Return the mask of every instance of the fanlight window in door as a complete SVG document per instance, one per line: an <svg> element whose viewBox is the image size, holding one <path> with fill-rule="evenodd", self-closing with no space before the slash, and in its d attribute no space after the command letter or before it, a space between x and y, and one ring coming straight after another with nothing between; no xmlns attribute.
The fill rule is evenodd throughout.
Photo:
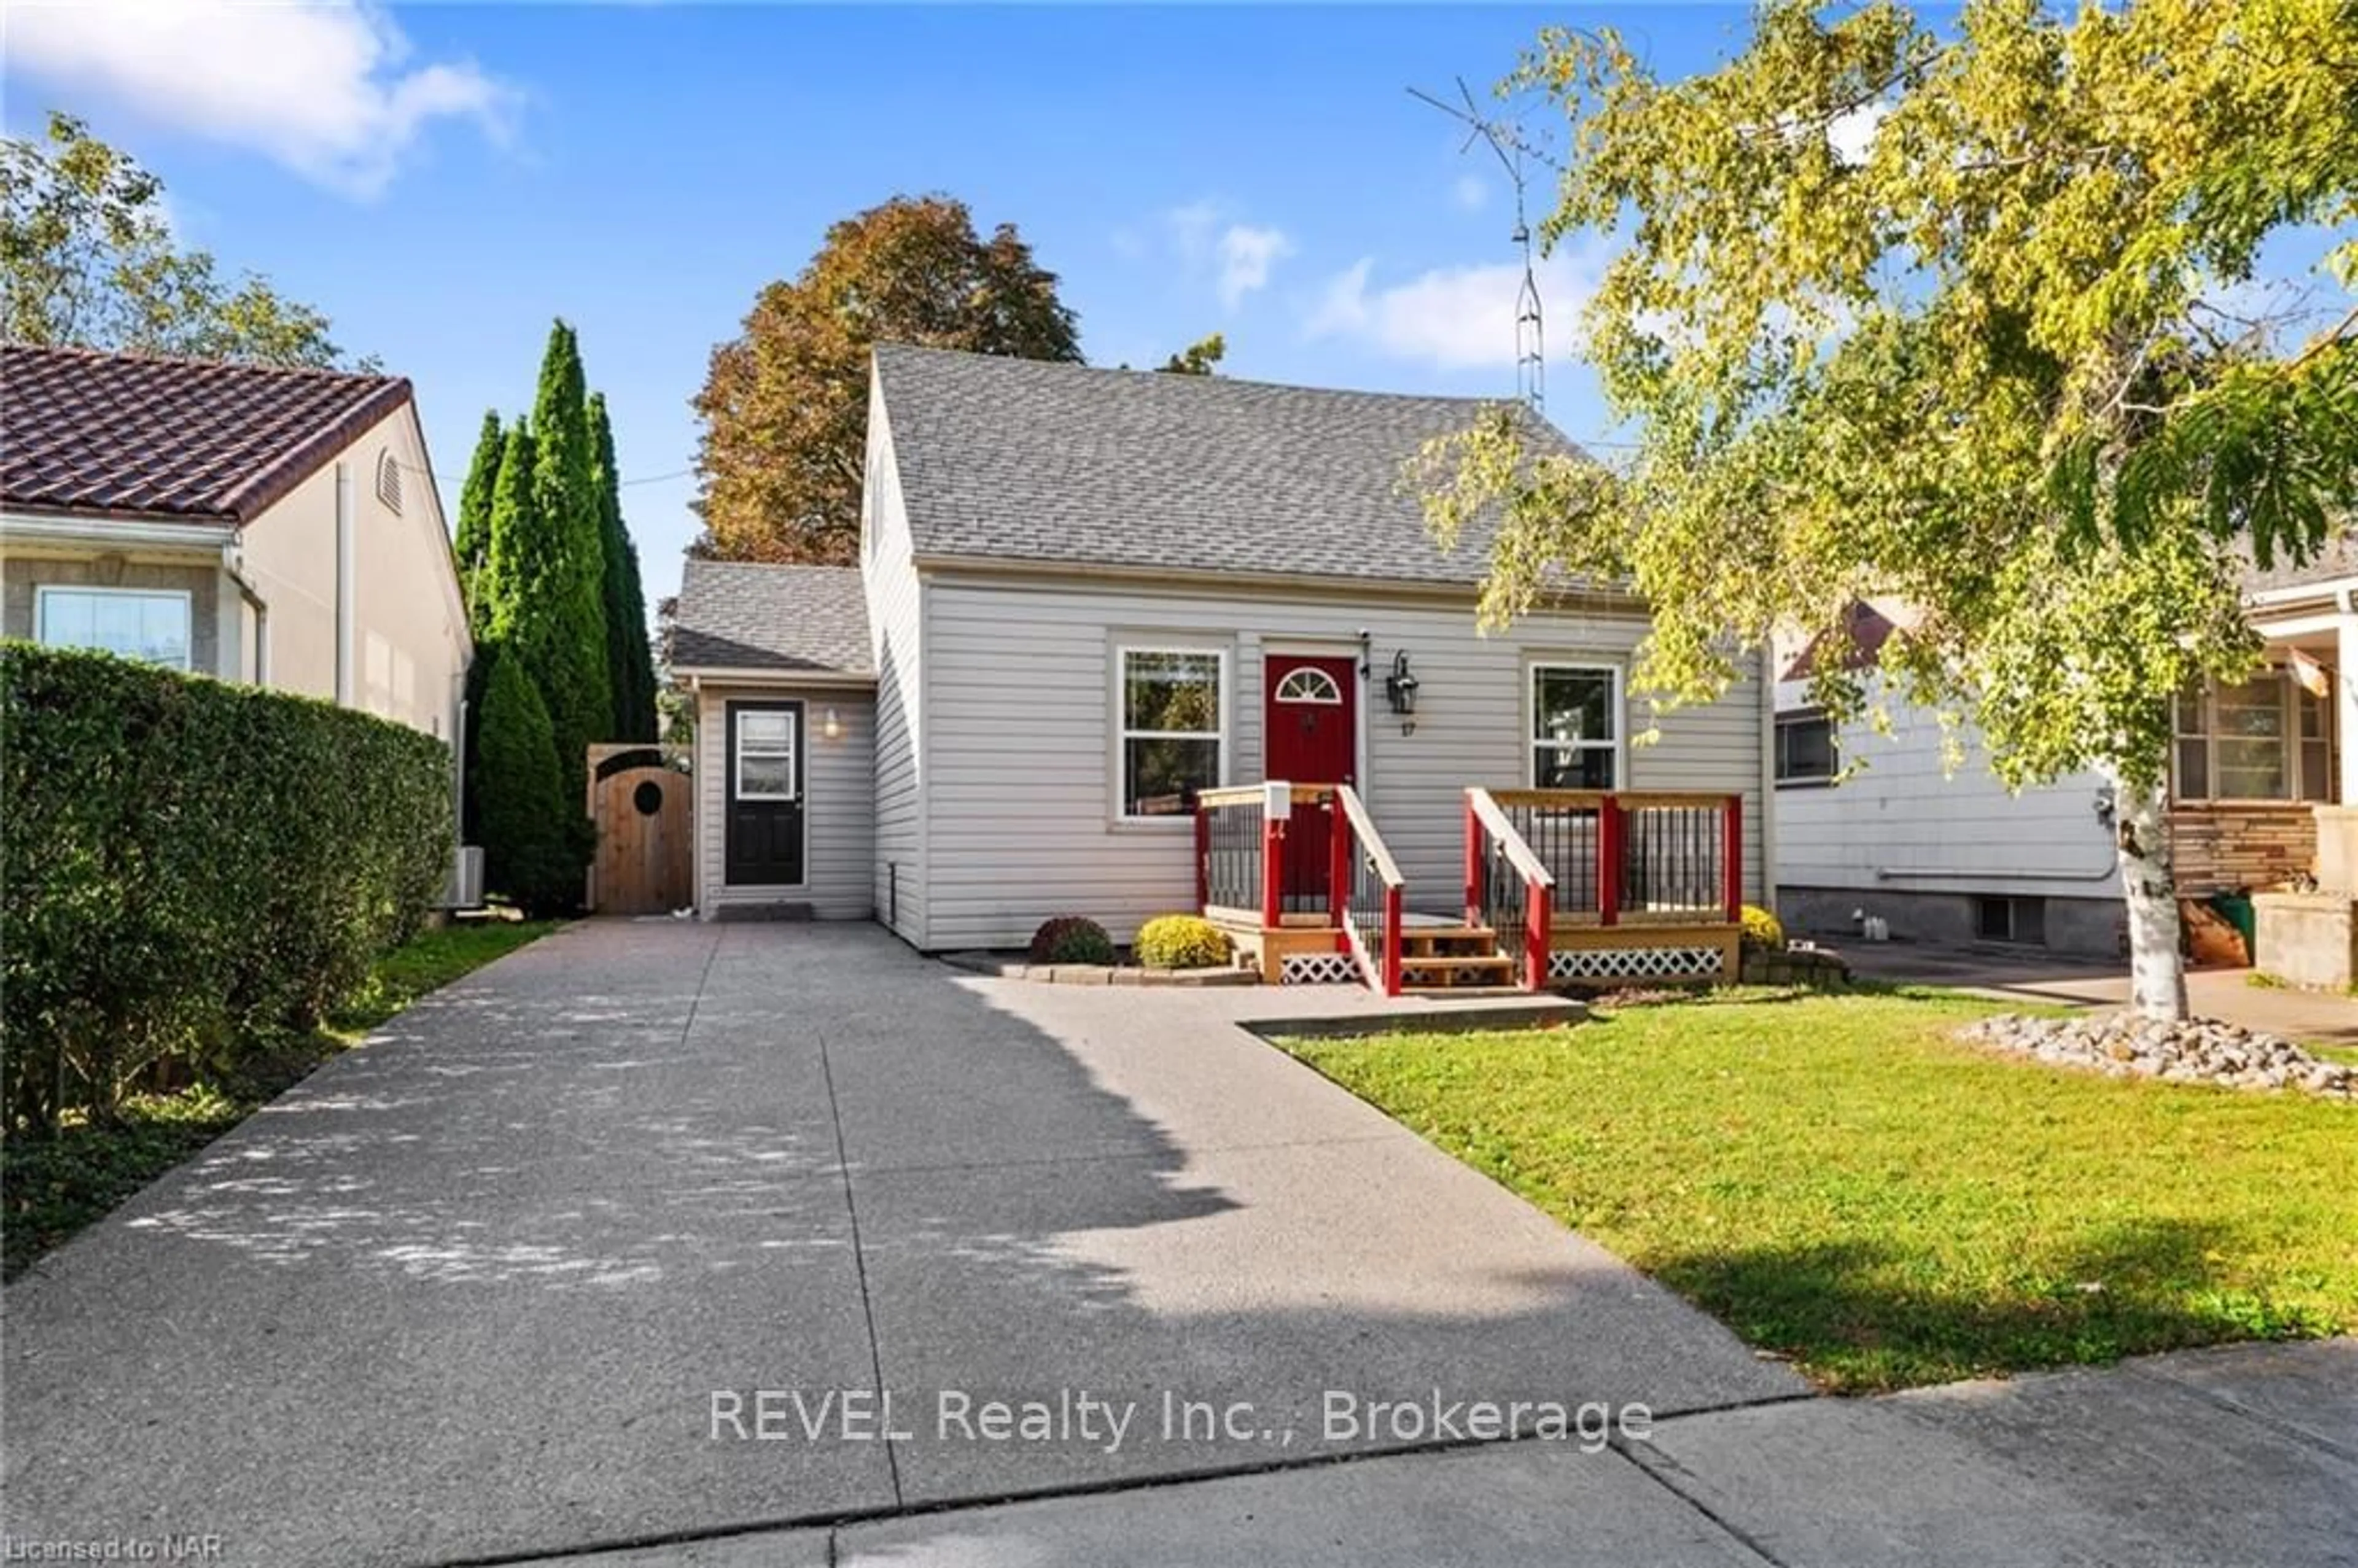
<svg viewBox="0 0 2358 1568"><path fill-rule="evenodd" d="M1310 665L1293 669L1282 678L1275 694L1277 702L1339 706L1343 699L1337 684L1333 676L1324 670Z"/></svg>

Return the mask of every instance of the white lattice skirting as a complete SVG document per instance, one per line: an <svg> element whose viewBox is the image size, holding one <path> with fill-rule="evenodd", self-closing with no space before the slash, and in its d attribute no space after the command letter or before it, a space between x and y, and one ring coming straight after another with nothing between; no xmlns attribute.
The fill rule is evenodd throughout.
<svg viewBox="0 0 2358 1568"><path fill-rule="evenodd" d="M1355 962L1349 956L1337 953L1289 954L1281 959L1281 983L1284 985L1356 983L1360 978Z"/></svg>
<svg viewBox="0 0 2358 1568"><path fill-rule="evenodd" d="M1715 946L1661 946L1555 951L1550 955L1549 974L1552 980L1682 978L1719 975L1723 961L1721 950Z"/></svg>

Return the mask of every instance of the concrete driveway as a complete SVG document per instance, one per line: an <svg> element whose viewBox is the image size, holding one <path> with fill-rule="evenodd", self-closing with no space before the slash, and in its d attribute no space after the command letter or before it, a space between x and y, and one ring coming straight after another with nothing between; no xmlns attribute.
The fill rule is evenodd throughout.
<svg viewBox="0 0 2358 1568"><path fill-rule="evenodd" d="M1661 1289L1236 1027L1235 1017L1368 1004L1352 991L1089 989L978 979L919 958L871 927L597 922L564 931L427 1000L7 1290L5 1302L6 1534L19 1540L217 1536L229 1563L363 1564L503 1561L970 1501L1255 1471L1357 1449L1445 1443L1433 1401L1523 1401L1526 1429L1557 1406L1646 1404L1656 1417L1777 1401L1802 1386ZM1690 1534L1699 1517L1631 1472L1614 1480ZM1327 1426L1335 1398L1351 1399L1352 1430Z"/></svg>

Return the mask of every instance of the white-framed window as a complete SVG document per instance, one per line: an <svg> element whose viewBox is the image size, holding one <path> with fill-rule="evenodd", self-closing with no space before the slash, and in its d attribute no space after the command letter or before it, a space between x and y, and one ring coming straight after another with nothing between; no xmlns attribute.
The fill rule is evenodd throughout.
<svg viewBox="0 0 2358 1568"><path fill-rule="evenodd" d="M1620 787L1622 722L1621 673L1617 666L1547 662L1530 668L1531 774L1533 787L1607 790Z"/></svg>
<svg viewBox="0 0 2358 1568"><path fill-rule="evenodd" d="M1192 814L1198 792L1222 783L1227 763L1227 657L1219 651L1197 648L1123 647L1118 650L1116 698L1120 729L1118 767L1120 815L1128 820L1170 817Z"/></svg>
<svg viewBox="0 0 2358 1568"><path fill-rule="evenodd" d="M185 670L191 668L192 600L189 591L42 585L36 591L36 640L44 644L100 650L128 659Z"/></svg>
<svg viewBox="0 0 2358 1568"><path fill-rule="evenodd" d="M1775 782L1781 786L1831 784L1837 768L1838 749L1833 723L1824 712L1804 710L1778 715L1775 723Z"/></svg>
<svg viewBox="0 0 2358 1568"><path fill-rule="evenodd" d="M1327 671L1313 666L1299 666L1282 677L1274 694L1275 700L1281 703L1323 706L1341 706L1343 698L1338 684Z"/></svg>
<svg viewBox="0 0 2358 1568"><path fill-rule="evenodd" d="M2240 684L2217 684L2181 694L2174 706L2173 795L2184 801L2323 802L2331 800L2335 761L2331 700L2311 693L2283 671L2269 669Z"/></svg>
<svg viewBox="0 0 2358 1568"><path fill-rule="evenodd" d="M741 801L790 801L797 798L798 713L791 709L740 708L734 713L735 735L733 763L734 798Z"/></svg>

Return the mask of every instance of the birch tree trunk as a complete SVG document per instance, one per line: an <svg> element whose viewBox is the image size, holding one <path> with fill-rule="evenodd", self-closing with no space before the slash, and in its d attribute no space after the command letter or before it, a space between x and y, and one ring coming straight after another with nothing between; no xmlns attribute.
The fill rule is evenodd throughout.
<svg viewBox="0 0 2358 1568"><path fill-rule="evenodd" d="M2167 813L2166 784L2131 784L2115 776L2116 856L2126 903L2131 962L2130 1008L2143 1017L2176 1021L2189 1015L2180 949L2180 926Z"/></svg>

